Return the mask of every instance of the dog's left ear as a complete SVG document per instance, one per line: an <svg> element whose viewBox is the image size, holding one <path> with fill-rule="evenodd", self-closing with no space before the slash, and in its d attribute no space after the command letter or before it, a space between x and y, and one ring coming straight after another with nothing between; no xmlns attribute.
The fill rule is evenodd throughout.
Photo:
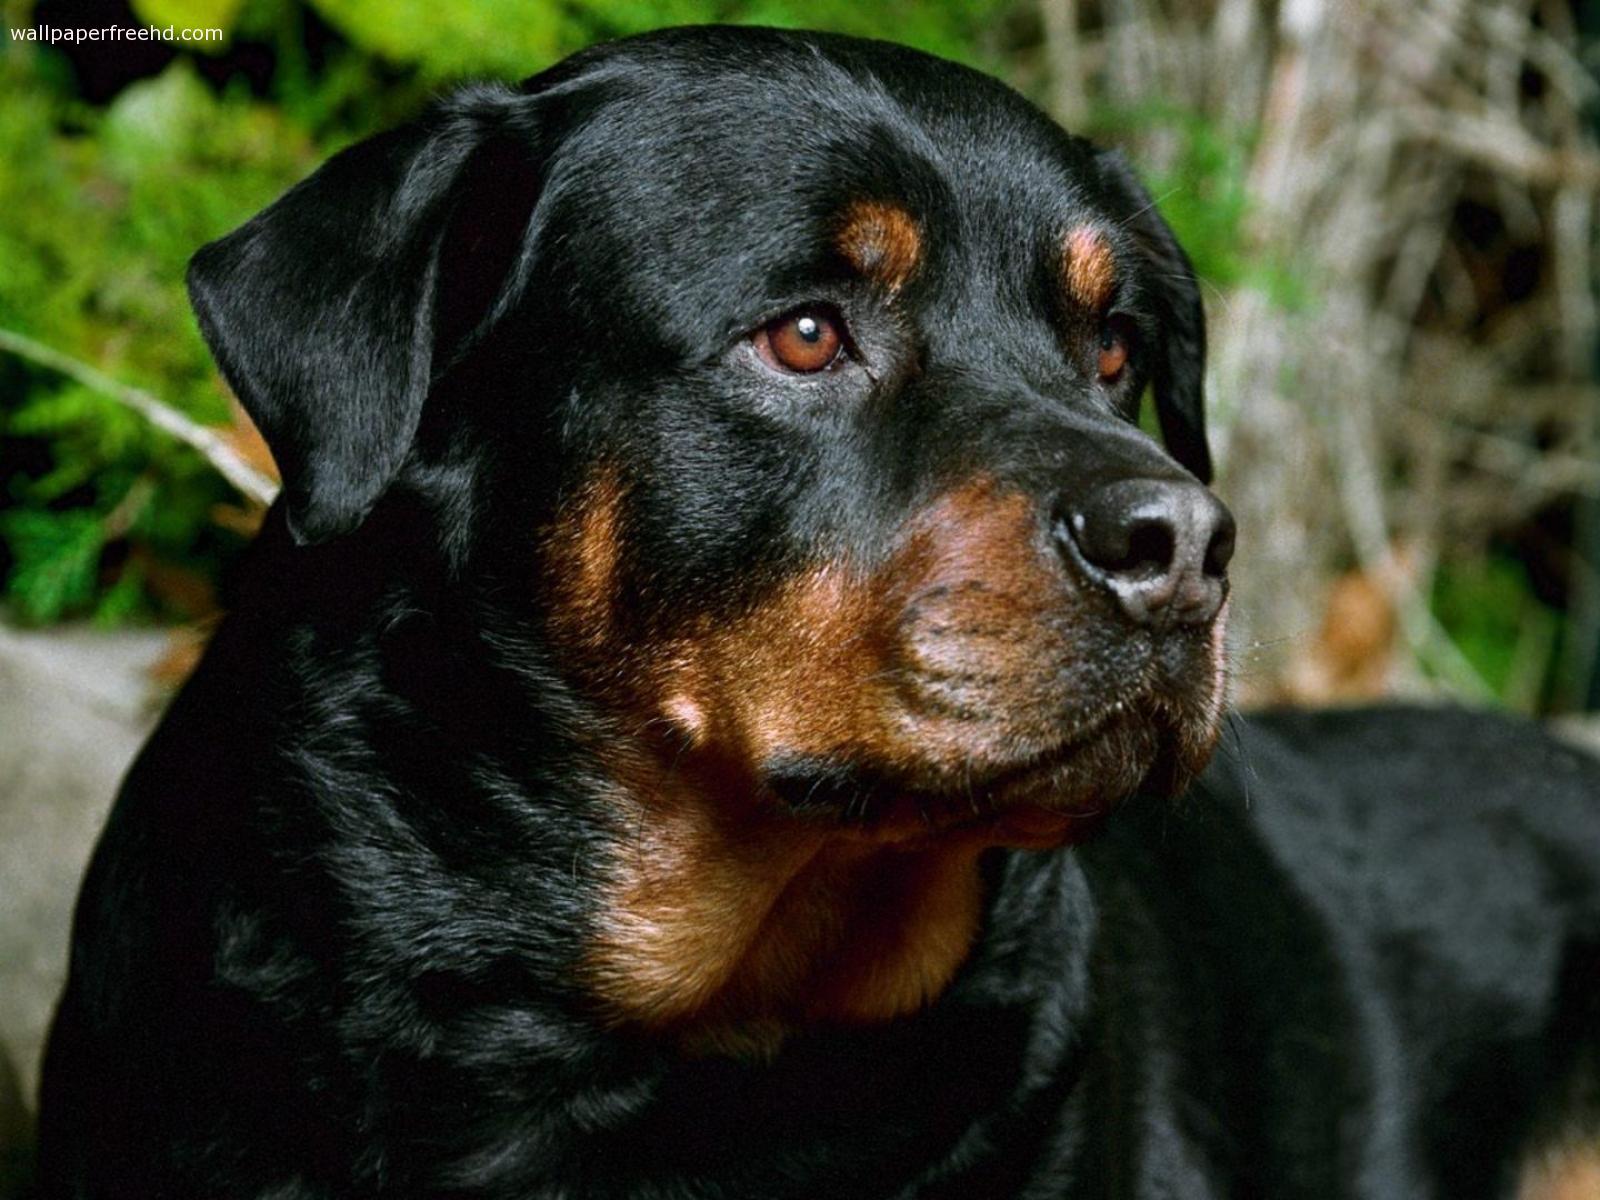
<svg viewBox="0 0 1600 1200"><path fill-rule="evenodd" d="M1165 344L1156 356L1152 372L1152 387L1162 435L1171 454L1203 483L1211 482L1212 467L1205 429L1204 382L1206 343L1204 313L1198 282L1190 260L1156 208L1156 204L1120 151L1100 152L1096 158L1101 178L1118 207L1118 217L1150 264L1158 285L1151 291L1165 335Z"/></svg>
<svg viewBox="0 0 1600 1200"><path fill-rule="evenodd" d="M451 97L408 126L369 139L342 152L238 230L202 248L189 263L188 286L201 328L225 377L266 439L283 475L285 516L295 541L315 544L359 525L397 474L413 444L426 394L440 371L505 305L507 291L525 272L529 224L539 188L535 97L486 86Z"/></svg>

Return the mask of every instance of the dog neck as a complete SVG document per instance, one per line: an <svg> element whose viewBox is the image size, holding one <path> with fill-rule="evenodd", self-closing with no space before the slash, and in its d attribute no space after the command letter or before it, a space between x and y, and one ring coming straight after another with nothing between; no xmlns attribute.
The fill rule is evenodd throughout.
<svg viewBox="0 0 1600 1200"><path fill-rule="evenodd" d="M1085 878L1072 855L997 852L981 861L985 897L981 928L962 965L938 999L916 1014L877 1024L827 1023L796 1031L763 1054L686 1054L653 1038L656 1053L631 1060L644 1063L651 1102L647 1122L619 1124L600 1135L656 1191L679 1179L722 1181L729 1193L760 1192L802 1160L817 1168L812 1194L920 1195L979 1163L1031 1162L1044 1129L1033 1099L1048 1094L1052 1106L1090 1082L1083 1038L1092 993L1087 981L1095 920ZM613 1043L637 1047L635 1038Z"/></svg>
<svg viewBox="0 0 1600 1200"><path fill-rule="evenodd" d="M920 1010L942 993L967 957L980 930L985 892L981 842L956 838L885 842L833 827L817 828L709 781L706 774L680 765L670 771L633 768L617 802L618 832L596 923L597 935L585 965L586 981L613 1020L671 1036L690 1051L768 1057L794 1030L819 1024L863 1025L885 1021Z"/></svg>
<svg viewBox="0 0 1600 1200"><path fill-rule="evenodd" d="M743 771L698 752L650 740L635 725L598 714L545 667L538 647L520 641L486 609L473 624L496 634L488 640L505 687L490 719L479 680L470 706L441 702L442 665L418 696L448 722L473 713L474 737L482 745L492 726L526 730L534 711L556 743L540 750L560 770L545 777L586 794L563 802L583 814L587 837L584 936L572 975L603 1025L642 1033L680 1051L752 1059L771 1058L792 1034L814 1027L870 1027L918 1012L941 996L985 939L1001 859L985 837L954 834L893 840L795 818ZM505 778L527 775L508 757ZM571 709L583 718L555 720L553 714ZM531 707L524 719L508 720L506 713ZM506 733L507 754L521 740Z"/></svg>

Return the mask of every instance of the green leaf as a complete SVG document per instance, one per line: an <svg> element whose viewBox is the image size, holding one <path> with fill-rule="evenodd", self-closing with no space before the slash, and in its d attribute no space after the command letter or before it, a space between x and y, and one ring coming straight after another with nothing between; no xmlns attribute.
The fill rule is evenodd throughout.
<svg viewBox="0 0 1600 1200"><path fill-rule="evenodd" d="M102 594L94 608L93 621L97 626L108 628L126 624L140 613L143 607L144 577L134 561L130 560L118 574L114 583Z"/></svg>
<svg viewBox="0 0 1600 1200"><path fill-rule="evenodd" d="M221 40L185 41L172 43L186 50L198 50L205 53L221 53L227 46L227 38L233 31L243 6L243 0L131 0L134 13L145 25L160 29L221 29L225 37Z"/></svg>
<svg viewBox="0 0 1600 1200"><path fill-rule="evenodd" d="M48 623L87 606L94 597L100 556L104 547L103 525L99 514L89 511L47 512L16 510L0 515L0 533L5 539L14 560L6 587L19 619L29 623Z"/></svg>
<svg viewBox="0 0 1600 1200"><path fill-rule="evenodd" d="M1525 566L1508 552L1492 550L1481 558L1441 561L1435 575L1431 603L1434 615L1484 681L1502 696L1510 682L1519 638L1525 627L1541 613L1547 613L1533 591Z"/></svg>
<svg viewBox="0 0 1600 1200"><path fill-rule="evenodd" d="M577 46L577 31L561 5L513 0L490 0L451 7L445 20L436 0L314 0L314 5L326 19L358 44L397 63L414 64L434 78L457 78L483 74L512 79L524 77Z"/></svg>

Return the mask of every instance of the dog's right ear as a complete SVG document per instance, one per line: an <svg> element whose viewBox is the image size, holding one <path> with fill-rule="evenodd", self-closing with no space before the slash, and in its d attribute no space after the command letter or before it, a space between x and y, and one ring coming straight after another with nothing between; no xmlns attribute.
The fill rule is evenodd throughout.
<svg viewBox="0 0 1600 1200"><path fill-rule="evenodd" d="M1152 198L1120 151L1106 151L1096 157L1101 179L1117 202L1121 224L1127 230L1161 283L1153 296L1162 322L1164 343L1152 367L1152 391L1163 438L1175 459L1205 484L1212 481L1212 464L1205 431L1204 378L1206 355L1205 316L1199 284L1193 266Z"/></svg>
<svg viewBox="0 0 1600 1200"><path fill-rule="evenodd" d="M357 144L341 153L238 230L202 248L190 262L187 285L204 335L223 374L272 449L284 481L285 514L290 532L300 544L324 541L359 525L398 472L412 445L429 385L457 352L507 308L508 293L525 279L532 250L530 228L542 173L541 97L488 86L460 93L407 126Z"/></svg>

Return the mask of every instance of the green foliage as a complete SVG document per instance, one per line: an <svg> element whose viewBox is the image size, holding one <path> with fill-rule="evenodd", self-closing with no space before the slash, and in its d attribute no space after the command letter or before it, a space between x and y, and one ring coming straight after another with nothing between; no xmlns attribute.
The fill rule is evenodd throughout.
<svg viewBox="0 0 1600 1200"><path fill-rule="evenodd" d="M827 29L865 36L885 36L947 56L970 61L979 58L984 34L1009 0L962 0L940 3L929 0L889 0L869 6L850 0L743 0L586 0L582 3L557 3L550 0L490 0L452 8L446 21L437 20L437 6L428 0L313 0L318 11L356 43L396 63L416 66L427 78L446 79L485 75L516 79L592 42L676 24L732 23Z"/></svg>
<svg viewBox="0 0 1600 1200"><path fill-rule="evenodd" d="M602 22L595 32L611 36L635 33L664 25L711 22L822 29L859 36L887 38L959 61L992 66L990 36L997 20L1014 5L1008 0L880 0L870 5L854 0L745 0L741 3L717 3L710 0L672 0L664 5L648 0L596 0L591 9Z"/></svg>
<svg viewBox="0 0 1600 1200"><path fill-rule="evenodd" d="M1532 710L1538 706L1548 685L1560 615L1535 597L1525 566L1509 553L1494 553L1484 557L1441 563L1435 575L1431 607L1440 624L1479 676L1501 700L1516 708Z"/></svg>
<svg viewBox="0 0 1600 1200"><path fill-rule="evenodd" d="M200 29L220 28L226 33L232 30L239 16L245 0L132 0L131 6L136 16L147 25L162 28L169 27ZM195 48L207 53L218 53L224 49L226 43L201 42L193 44Z"/></svg>
<svg viewBox="0 0 1600 1200"><path fill-rule="evenodd" d="M17 610L25 620L45 622L65 612L84 609L95 598L99 563L105 543L101 517L93 511L82 509L48 512L23 508L5 512L0 527L11 546L15 561L10 584Z"/></svg>
<svg viewBox="0 0 1600 1200"><path fill-rule="evenodd" d="M577 25L564 5L516 0L490 0L451 7L447 21L433 19L439 8L433 0L319 0L316 8L351 40L394 62L415 65L431 77L449 79L481 74L509 78L528 74L528 64L545 64L559 57L565 47L578 45Z"/></svg>
<svg viewBox="0 0 1600 1200"><path fill-rule="evenodd" d="M103 108L81 101L61 52L17 43L0 51L0 213L0 324L141 387L205 424L230 421L229 406L189 312L182 282L185 263L196 247L241 223L341 144L408 116L447 81L470 76L521 77L588 43L671 24L725 22L817 27L895 38L951 57L982 61L988 28L1013 0L893 0L871 7L848 0L491 0L448 10L413 0L134 0L137 16L155 26L221 27L227 43L190 43L160 74L131 83ZM200 458L109 398L40 368L0 354L0 595L13 618L42 623L85 614L108 622L172 612L174 603L153 582L176 566L201 579L213 578L240 544L209 515L237 498ZM245 44L271 56L271 79L215 85L196 66ZM346 39L328 46L306 34L321 19Z"/></svg>
<svg viewBox="0 0 1600 1200"><path fill-rule="evenodd" d="M1230 127L1207 116L1156 99L1135 107L1099 109L1090 120L1095 135L1110 142L1123 142L1156 130L1171 148L1161 170L1145 173L1145 181L1161 212L1189 254L1197 273L1207 286L1222 289L1245 287L1263 292L1276 304L1291 311L1305 308L1311 299L1304 281L1284 259L1251 244L1246 228L1251 206L1247 175L1255 131Z"/></svg>
<svg viewBox="0 0 1600 1200"><path fill-rule="evenodd" d="M8 101L0 107L0 210L0 323L152 390L201 421L222 424L230 413L188 309L182 283L184 265L195 247L241 221L302 174L317 158L313 144L269 107L237 94L218 96L181 57L157 77L133 83L107 108L94 110L74 100L45 57L12 49L0 66ZM139 570L126 552L135 543L172 563L214 574L229 540L213 531L205 514L230 492L202 462L114 401L48 373L0 359L0 464L5 480L0 526L7 562L5 594L16 616L36 623L92 612L108 619L152 612L157 606L135 586ZM145 479L139 511L119 512L135 479Z"/></svg>
<svg viewBox="0 0 1600 1200"><path fill-rule="evenodd" d="M229 406L193 322L182 285L184 264L197 246L242 222L340 145L412 115L432 92L463 76L520 78L593 41L673 24L719 22L815 27L896 40L992 69L1001 68L996 32L1021 0L676 0L491 0L445 9L416 0L135 0L135 12L155 26L224 28L228 42L185 45L161 73L133 82L104 107L84 102L60 51L18 43L0 49L0 265L0 327L16 330L152 393L203 423L228 422ZM202 580L215 577L240 542L213 522L213 511L238 499L200 458L109 398L0 353L0 596L16 618L39 622L89 615L109 622L182 610L158 581L179 568ZM1101 132L1158 128L1180 148L1152 185L1207 278L1218 284L1282 284L1243 243L1245 137L1159 106L1107 116ZM232 55L270 67L246 74L229 64Z"/></svg>

